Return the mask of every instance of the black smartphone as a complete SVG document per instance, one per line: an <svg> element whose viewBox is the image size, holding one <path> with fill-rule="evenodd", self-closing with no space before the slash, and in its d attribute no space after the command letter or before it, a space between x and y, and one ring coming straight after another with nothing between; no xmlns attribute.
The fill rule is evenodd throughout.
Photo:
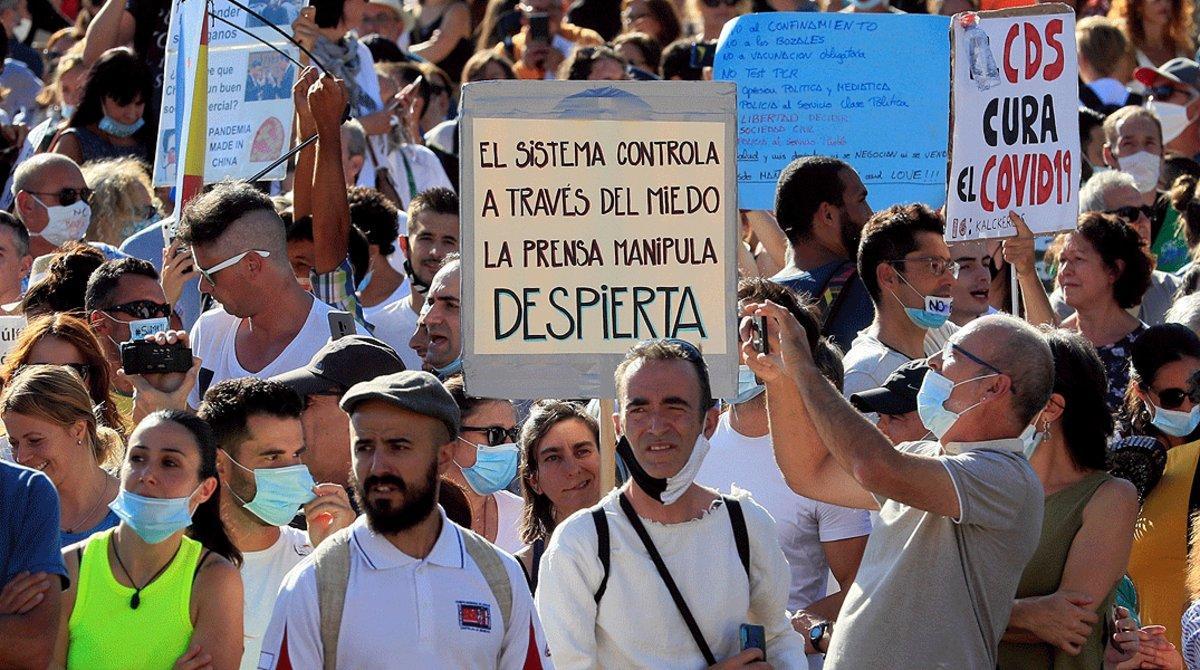
<svg viewBox="0 0 1200 670"><path fill-rule="evenodd" d="M532 41L539 42L548 44L550 41L549 14L540 12L538 13L533 13L528 16L530 32L528 37Z"/></svg>
<svg viewBox="0 0 1200 670"><path fill-rule="evenodd" d="M693 69L700 69L706 67L713 67L715 60L716 42L709 42L698 41L692 44L689 59L689 67Z"/></svg>
<svg viewBox="0 0 1200 670"><path fill-rule="evenodd" d="M739 632L740 643L742 651L752 648L761 649L765 655L765 630L763 626L743 623L740 627Z"/></svg>
<svg viewBox="0 0 1200 670"><path fill-rule="evenodd" d="M328 318L330 329L331 339L336 340L347 335L354 334L356 329L353 318L348 312L336 311L332 311L328 313Z"/></svg>
<svg viewBox="0 0 1200 670"><path fill-rule="evenodd" d="M136 340L120 343L120 352L122 367L126 375L157 373L185 373L192 367L192 350L181 343L163 345L143 340Z"/></svg>
<svg viewBox="0 0 1200 670"><path fill-rule="evenodd" d="M753 348L760 353L765 354L770 353L769 348L769 343L767 335L767 318L764 316L754 316L751 323L752 335L751 343Z"/></svg>

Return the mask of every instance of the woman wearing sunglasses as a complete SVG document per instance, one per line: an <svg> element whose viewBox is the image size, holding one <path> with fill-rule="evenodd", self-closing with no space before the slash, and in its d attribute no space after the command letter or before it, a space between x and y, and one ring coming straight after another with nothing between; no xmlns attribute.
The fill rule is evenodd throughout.
<svg viewBox="0 0 1200 670"><path fill-rule="evenodd" d="M679 38L682 33L682 28L678 10L670 0L624 0L622 9L623 33L639 32L649 35L662 44L669 44Z"/></svg>
<svg viewBox="0 0 1200 670"><path fill-rule="evenodd" d="M1168 642L1180 645L1180 619L1188 605L1186 580L1189 538L1198 530L1192 516L1200 511L1200 494L1195 493L1200 445L1200 337L1182 324L1165 324L1148 328L1131 347L1131 371L1125 401L1118 418L1118 431L1123 437L1113 445L1110 456L1111 472L1135 482L1143 503L1127 571L1137 587L1143 623L1165 625Z"/></svg>
<svg viewBox="0 0 1200 670"><path fill-rule="evenodd" d="M752 5L751 0L687 0L687 10L692 18L688 27L688 33L695 35L702 41L709 42L717 40L724 25L735 18L751 11Z"/></svg>
<svg viewBox="0 0 1200 670"><path fill-rule="evenodd" d="M127 434L126 416L131 416L132 401L120 402L117 394L113 393L108 364L96 336L84 321L64 313L54 313L31 320L0 364L0 382L6 386L24 366L42 364L70 366L78 374L86 386L100 426L112 429L123 437Z"/></svg>
<svg viewBox="0 0 1200 670"><path fill-rule="evenodd" d="M472 530L509 553L517 553L524 545L519 535L524 503L522 499L506 489L516 477L519 463L519 449L516 443L519 432L514 406L510 401L472 397L466 394L462 375L456 375L443 382L461 410L461 430L456 442L453 458L454 466L444 476L461 487L466 495L471 508Z"/></svg>
<svg viewBox="0 0 1200 670"><path fill-rule="evenodd" d="M525 570L532 590L536 591L539 565L545 546L557 525L575 512L595 505L601 498L599 478L600 463L598 422L578 403L555 400L544 400L535 405L522 428L519 441L521 450L520 477L524 503L520 527L521 539L527 546L515 555Z"/></svg>
<svg viewBox="0 0 1200 670"><path fill-rule="evenodd" d="M1129 351L1134 340L1147 328L1130 310L1137 308L1150 284L1153 263L1133 228L1114 215L1091 212L1080 216L1078 227L1067 235L1059 257L1058 285L1066 302L1076 312L1062 322L1063 327L1080 333L1095 346L1106 368L1109 385L1108 407L1116 412L1123 401L1123 392L1129 382Z"/></svg>
<svg viewBox="0 0 1200 670"><path fill-rule="evenodd" d="M120 490L110 507L120 519L119 525L63 550L71 586L63 590L61 622L55 652L55 667L96 670L138 668L233 670L239 666L243 650L242 585L236 564L242 559L227 535L219 516L219 488L215 443L208 425L196 416L180 412L154 412L134 430L120 474Z"/></svg>
<svg viewBox="0 0 1200 670"><path fill-rule="evenodd" d="M123 449L120 437L110 430L99 426L86 388L77 372L70 367L54 365L35 365L26 367L7 384L0 399L0 414L12 448L12 458L17 463L43 472L50 478L59 494L61 546L66 546L116 525L119 520L107 506L116 496L119 487L116 478L103 468L119 465Z"/></svg>

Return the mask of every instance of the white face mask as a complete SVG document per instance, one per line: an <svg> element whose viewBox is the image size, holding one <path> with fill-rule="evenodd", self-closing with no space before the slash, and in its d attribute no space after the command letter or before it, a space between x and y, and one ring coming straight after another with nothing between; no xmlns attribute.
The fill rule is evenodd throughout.
<svg viewBox="0 0 1200 670"><path fill-rule="evenodd" d="M1128 174L1134 179L1136 187L1140 193L1148 193L1154 190L1157 186L1160 174L1162 160L1161 156L1144 151L1140 151L1128 156L1117 157L1119 170Z"/></svg>
<svg viewBox="0 0 1200 670"><path fill-rule="evenodd" d="M13 28L13 37L18 42L24 42L28 36L32 26L32 22L30 18L26 17L21 19Z"/></svg>
<svg viewBox="0 0 1200 670"><path fill-rule="evenodd" d="M90 224L91 210L87 202L79 200L70 206L48 206L35 196L30 196L46 209L48 221L44 230L36 234L57 247L71 241L81 240L87 231Z"/></svg>
<svg viewBox="0 0 1200 670"><path fill-rule="evenodd" d="M1164 102L1151 99L1144 105L1159 118L1162 130L1164 144L1172 141L1179 137L1191 123L1186 106L1173 103Z"/></svg>

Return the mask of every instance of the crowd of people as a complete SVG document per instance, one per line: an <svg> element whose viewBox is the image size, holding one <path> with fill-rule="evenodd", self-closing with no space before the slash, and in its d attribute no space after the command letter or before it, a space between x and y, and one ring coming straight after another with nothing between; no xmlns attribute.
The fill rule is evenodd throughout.
<svg viewBox="0 0 1200 670"><path fill-rule="evenodd" d="M464 84L492 79L701 80L722 27L746 12L942 13L1011 7L1020 0L622 0L313 0L310 7L250 2L304 47L291 85L295 139L317 138L291 159L284 182L221 182L177 208L171 188L156 188L149 168L159 144L169 1L0 0L0 311L26 320L0 364L0 667L174 670L361 668L823 668L1200 669L1200 228L1200 77L1191 4L1180 0L1087 0L1076 5L1082 175L1078 225L1054 237L1035 237L1019 215L1009 214L1015 237L948 244L937 203L899 203L874 212L857 166L831 156L800 156L779 174L774 211L740 211L736 324L741 356L736 397L717 399L698 343L663 338L637 343L615 371L615 413L601 417L597 398L547 398L529 402L471 396L464 374L461 280L457 99ZM171 365L139 367L141 349L171 357Z"/></svg>

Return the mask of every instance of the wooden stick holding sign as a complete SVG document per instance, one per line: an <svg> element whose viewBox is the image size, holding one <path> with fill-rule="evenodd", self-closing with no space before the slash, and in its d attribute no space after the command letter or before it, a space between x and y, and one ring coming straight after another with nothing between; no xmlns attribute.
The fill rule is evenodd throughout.
<svg viewBox="0 0 1200 670"><path fill-rule="evenodd" d="M616 473L616 433L612 417L614 413L615 402L612 398L599 399L600 454L601 458L600 486L601 496L605 495L615 487Z"/></svg>

